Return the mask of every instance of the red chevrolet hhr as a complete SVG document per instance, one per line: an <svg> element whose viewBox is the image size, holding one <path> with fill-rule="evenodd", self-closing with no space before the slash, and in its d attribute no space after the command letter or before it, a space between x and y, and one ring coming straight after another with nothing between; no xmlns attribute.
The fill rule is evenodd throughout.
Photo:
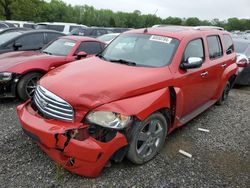
<svg viewBox="0 0 250 188"><path fill-rule="evenodd" d="M142 164L152 159L159 151L164 144L166 136L178 127L183 125L214 104L221 104L225 102L236 77L237 72L236 57L230 33L217 28L201 27L186 27L168 26L159 28L149 28L129 31L120 35L101 53L93 57L73 63L64 65L50 72L41 79L36 90L33 98L17 108L18 113L24 132L28 135L54 160L65 168L74 173L85 176L94 177L98 175L109 160L120 161L125 157L137 164Z"/></svg>

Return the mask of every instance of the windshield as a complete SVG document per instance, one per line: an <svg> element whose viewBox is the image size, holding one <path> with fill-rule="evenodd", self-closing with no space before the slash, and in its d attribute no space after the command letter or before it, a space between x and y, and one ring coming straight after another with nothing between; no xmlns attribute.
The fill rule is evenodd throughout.
<svg viewBox="0 0 250 188"><path fill-rule="evenodd" d="M161 36L156 35L140 34L124 34L119 36L114 40L111 43L103 52L104 53L100 54L102 58L108 61L120 63L124 61L132 63L137 66L154 67L161 67L170 64L172 58L179 43L177 39Z"/></svg>
<svg viewBox="0 0 250 188"><path fill-rule="evenodd" d="M76 44L76 41L68 39L60 38L62 39L58 39L53 42L48 46L43 49L42 52L45 53L52 55L65 56L67 56L71 51Z"/></svg>
<svg viewBox="0 0 250 188"><path fill-rule="evenodd" d="M8 33L4 33L0 35L0 45L3 44L8 41L17 36L21 34L20 32L10 32Z"/></svg>
<svg viewBox="0 0 250 188"><path fill-rule="evenodd" d="M115 38L117 35L109 34L105 35L103 35L97 38L100 40L107 42Z"/></svg>

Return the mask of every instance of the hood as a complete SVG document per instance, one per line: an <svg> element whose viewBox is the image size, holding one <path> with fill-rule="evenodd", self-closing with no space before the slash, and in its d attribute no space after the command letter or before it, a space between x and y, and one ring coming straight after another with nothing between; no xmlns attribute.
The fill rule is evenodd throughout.
<svg viewBox="0 0 250 188"><path fill-rule="evenodd" d="M11 68L12 70L15 66L29 62L33 60L46 60L53 57L56 58L58 58L58 56L53 56L42 53L41 53L38 51L18 51L20 52L15 52L5 53L0 55L0 72L7 71L12 71Z"/></svg>
<svg viewBox="0 0 250 188"><path fill-rule="evenodd" d="M137 67L108 62L96 57L86 59L67 64L51 71L40 80L40 85L67 101L75 108L86 107L84 108L92 109L103 104L122 99L146 93L160 89L166 86L166 81L170 80L169 67L159 68L155 68Z"/></svg>

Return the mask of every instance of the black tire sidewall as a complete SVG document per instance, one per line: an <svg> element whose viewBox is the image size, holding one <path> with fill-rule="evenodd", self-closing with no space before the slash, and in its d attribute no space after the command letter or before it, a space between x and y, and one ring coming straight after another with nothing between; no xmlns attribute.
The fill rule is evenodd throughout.
<svg viewBox="0 0 250 188"><path fill-rule="evenodd" d="M227 101L228 97L225 99L224 98L224 94L228 86L230 89L230 85L231 85L229 81L228 80L225 86L222 94L220 98L217 102L216 104L218 105L222 105Z"/></svg>
<svg viewBox="0 0 250 188"><path fill-rule="evenodd" d="M29 73L23 76L19 81L17 85L17 91L18 97L22 100L27 100L29 99L29 95L26 92L26 87L29 81L33 78L37 77L41 78L42 74L41 73L33 72L34 73Z"/></svg>
<svg viewBox="0 0 250 188"><path fill-rule="evenodd" d="M164 144L166 138L168 125L166 120L164 116L160 113L159 114L158 112L151 115L143 121L137 121L131 126L133 126L129 132L128 141L129 139L129 148L127 154L127 158L132 162L136 164L142 164L147 162L154 158L154 157L160 150ZM156 152L152 154L145 158L142 158L142 157L138 155L136 147L137 147L137 142L138 134L141 130L149 121L154 120L152 119L156 119L160 121L163 126L164 135L162 140L161 140Z"/></svg>

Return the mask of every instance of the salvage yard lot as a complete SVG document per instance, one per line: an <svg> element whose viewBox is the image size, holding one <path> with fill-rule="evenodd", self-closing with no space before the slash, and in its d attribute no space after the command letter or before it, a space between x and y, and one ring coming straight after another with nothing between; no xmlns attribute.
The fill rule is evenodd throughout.
<svg viewBox="0 0 250 188"><path fill-rule="evenodd" d="M181 128L178 129L169 135L163 149L159 155L151 161L144 165L137 166L126 160L118 164L112 164L112 167L104 169L100 176L94 179L89 179L75 175L57 168L54 162L46 155L23 134L16 115L15 108L19 102L14 102L10 100L0 101L0 181L1 187L53 187L59 185L67 187L143 187L147 186L168 187L249 187L250 183L250 94L250 87L239 87L232 90L229 100L224 106L214 106ZM193 155L191 159L184 156L179 153L179 148ZM198 131L198 128L205 128L211 131L208 133Z"/></svg>

